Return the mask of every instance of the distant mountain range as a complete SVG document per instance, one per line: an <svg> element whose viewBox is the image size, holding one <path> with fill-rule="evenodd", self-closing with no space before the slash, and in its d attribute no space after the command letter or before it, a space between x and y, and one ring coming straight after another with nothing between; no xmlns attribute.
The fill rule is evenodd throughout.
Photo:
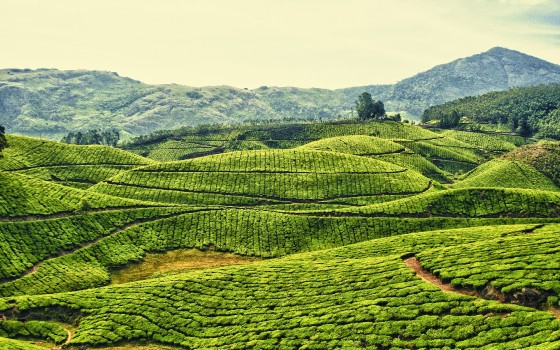
<svg viewBox="0 0 560 350"><path fill-rule="evenodd" d="M115 128L126 134L146 134L156 130L211 123L234 123L254 119L311 118L331 119L348 115L358 95L367 90L374 98L384 101L387 111L403 111L419 117L428 106L440 104L457 98L516 87L560 82L560 66L516 51L497 47L486 52L441 65L392 85L374 85L333 90L323 89L307 89L291 87L262 87L250 90L226 86L206 87L190 87L172 84L166 85L150 85L109 72L95 71L63 71L51 69L10 69L0 70L0 125L4 125L9 133L17 133L56 139L69 132L95 128Z"/></svg>

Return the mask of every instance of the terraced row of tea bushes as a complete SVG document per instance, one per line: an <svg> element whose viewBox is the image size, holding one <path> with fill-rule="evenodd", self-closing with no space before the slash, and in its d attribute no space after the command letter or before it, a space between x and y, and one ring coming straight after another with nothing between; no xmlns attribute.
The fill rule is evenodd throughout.
<svg viewBox="0 0 560 350"><path fill-rule="evenodd" d="M103 193L118 193L129 198L160 201L166 198L167 194L156 191L148 191L143 187L191 193L198 195L208 193L212 195L208 205L215 200L215 195L246 196L281 201L317 201L354 196L394 195L420 193L430 188L430 180L415 172L409 171L392 174L319 174L271 173L231 173L175 172L168 173L158 172L145 172L140 170L119 175L111 180L92 187L92 191ZM129 190L114 192L113 187L116 186L128 186ZM224 201L229 204L230 197Z"/></svg>
<svg viewBox="0 0 560 350"><path fill-rule="evenodd" d="M190 348L342 348L460 348L464 349L519 348L553 348L560 345L560 322L551 314L528 308L444 292L417 277L401 260L401 254L394 254L389 250L400 247L394 241L401 236L375 240L358 245L294 256L274 261L174 275L163 278L70 293L52 295L16 297L9 301L0 299L0 308L9 318L41 314L42 310L59 307L77 309L83 314L70 346L106 346L121 342L144 340ZM432 248L438 245L432 241L442 238L439 243L451 244L454 238L463 242L469 239L468 231L416 234L406 250L416 251L425 239ZM475 232L476 240L483 236ZM500 234L508 231L495 229ZM485 234L493 234L482 228Z"/></svg>
<svg viewBox="0 0 560 350"><path fill-rule="evenodd" d="M151 159L163 162L174 161L194 157L194 156L208 154L214 152L221 152L226 141L196 140L191 141L185 140L170 140L154 145L144 152L144 155Z"/></svg>
<svg viewBox="0 0 560 350"><path fill-rule="evenodd" d="M494 159L479 166L466 176L464 180L453 185L454 188L479 187L503 187L516 188L533 189L549 191L558 191L558 188L551 180L531 166L519 161L515 161Z"/></svg>
<svg viewBox="0 0 560 350"><path fill-rule="evenodd" d="M482 291L490 285L505 294L506 300L516 303L539 306L548 304L555 307L560 307L560 237L558 225L552 225L534 230L526 230L514 233L499 235L483 241L470 243L466 245L457 245L419 252L417 256L424 267L455 286L470 288Z"/></svg>
<svg viewBox="0 0 560 350"><path fill-rule="evenodd" d="M409 152L405 152L401 153L396 153L376 156L376 158L418 172L427 177L441 183L450 183L451 181L447 173L439 168L422 156L418 154Z"/></svg>
<svg viewBox="0 0 560 350"><path fill-rule="evenodd" d="M0 279L12 279L18 277L36 264L50 257L61 255L66 251L72 251L98 239L116 232L121 228L135 222L140 222L161 217L165 217L186 210L183 208L163 208L128 209L124 210L112 210L104 212L84 213L56 219L4 222L0 223L0 268Z"/></svg>
<svg viewBox="0 0 560 350"><path fill-rule="evenodd" d="M4 150L4 157L0 162L0 169L5 170L19 170L38 167L42 167L60 165L94 165L98 164L121 165L144 165L153 164L154 162L150 160L125 151L106 146L95 145L79 146L21 136L7 135L7 137L10 147Z"/></svg>
<svg viewBox="0 0 560 350"><path fill-rule="evenodd" d="M110 178L118 174L139 167L136 165L73 165L69 166L60 166L33 168L16 172L16 173L34 177L47 181L52 181L61 184L82 189L86 189L97 183Z"/></svg>
<svg viewBox="0 0 560 350"><path fill-rule="evenodd" d="M45 348L31 344L27 342L0 337L0 349L3 350L44 350Z"/></svg>
<svg viewBox="0 0 560 350"><path fill-rule="evenodd" d="M427 141L410 142L408 141L400 141L398 142L415 152L429 159L437 159L450 160L467 163L477 164L482 159L476 155L476 151L469 149L454 148L435 144L432 143L432 139Z"/></svg>
<svg viewBox="0 0 560 350"><path fill-rule="evenodd" d="M402 257L436 248L462 245L466 246L475 242L482 242L502 237L506 235L532 231L545 225L555 228L560 226L556 223L543 224L539 223L521 223L519 224L508 224L476 226L470 227L414 232L406 234L380 238L335 248L294 255L286 256L283 260L301 259L322 261L327 260L340 260L359 259L365 257L380 257L392 255L398 255Z"/></svg>
<svg viewBox="0 0 560 350"><path fill-rule="evenodd" d="M23 338L42 339L51 341L57 344L61 343L67 339L67 331L57 324L49 322L32 320L27 322L23 322L15 320L0 320L0 337L15 338ZM0 339L0 344L3 341Z"/></svg>
<svg viewBox="0 0 560 350"><path fill-rule="evenodd" d="M342 136L322 139L317 141L311 142L301 147L303 149L322 151L327 151L343 153L363 156L395 153L402 152L406 149L397 143L392 141L372 136L355 135L353 136Z"/></svg>
<svg viewBox="0 0 560 350"><path fill-rule="evenodd" d="M48 182L32 177L0 171L0 222L2 218L11 217L15 217L33 215L50 215L62 212L75 211L79 211L112 207L157 206L157 203L143 203L138 201L90 192L87 192Z"/></svg>
<svg viewBox="0 0 560 350"><path fill-rule="evenodd" d="M291 140L291 139L312 141L325 138L349 135L366 135L379 137L388 139L409 140L413 140L428 139L436 137L441 137L436 133L411 125L398 123L391 121L384 121L382 122L370 122L362 123L358 122L342 123L320 123L298 124L289 124L265 127L258 129L253 128L242 134L244 139L271 140Z"/></svg>
<svg viewBox="0 0 560 350"><path fill-rule="evenodd" d="M233 152L176 162L159 164L141 168L144 171L169 171L232 172L263 172L318 173L383 173L404 171L401 167L381 161L340 153L287 149L289 150L264 150Z"/></svg>
<svg viewBox="0 0 560 350"><path fill-rule="evenodd" d="M555 219L469 219L444 218L422 219L339 217L319 217L284 214L259 210L201 210L165 219L153 220L115 233L71 254L66 255L43 262L35 272L13 281L0 284L0 295L6 296L32 294L47 294L95 287L110 283L109 269L124 265L131 261L138 261L148 252L156 252L182 248L194 248L205 249L210 246L218 250L234 252L242 255L268 257L279 256L306 251L312 251L355 243L375 238L412 232L444 228L523 222L559 221Z"/></svg>
<svg viewBox="0 0 560 350"><path fill-rule="evenodd" d="M96 185L93 190L100 194L106 192L119 197L145 201L153 201L157 202L161 205L169 204L202 205L242 206L272 205L282 203L293 203L286 200L273 199L269 197L265 198L243 194L212 193L206 192L200 193L174 189L170 190L155 188L149 188L139 187L133 184L121 184L112 182L110 183L103 183Z"/></svg>
<svg viewBox="0 0 560 350"><path fill-rule="evenodd" d="M513 150L517 147L524 145L526 141L522 136L510 135L492 134L476 132L469 132L453 130L445 130L440 134L470 144L482 150L492 152L505 152Z"/></svg>
<svg viewBox="0 0 560 350"><path fill-rule="evenodd" d="M340 209L333 212L338 213L355 214L372 216L439 217L502 217L555 218L560 216L560 194L555 192L519 189L495 188L482 188L478 189L460 189L427 193L390 202L355 208Z"/></svg>

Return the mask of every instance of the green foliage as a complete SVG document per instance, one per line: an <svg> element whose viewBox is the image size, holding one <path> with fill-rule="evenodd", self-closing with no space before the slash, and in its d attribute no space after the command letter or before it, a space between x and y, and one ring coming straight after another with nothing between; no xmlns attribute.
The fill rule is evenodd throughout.
<svg viewBox="0 0 560 350"><path fill-rule="evenodd" d="M525 144L525 140L523 137L511 135L504 135L493 133L474 132L451 130L442 131L442 135L461 141L486 152L499 153L513 150L517 147Z"/></svg>
<svg viewBox="0 0 560 350"><path fill-rule="evenodd" d="M3 350L43 350L46 348L34 345L33 345L27 342L10 339L2 337L0 337L0 349Z"/></svg>
<svg viewBox="0 0 560 350"><path fill-rule="evenodd" d="M53 215L58 213L60 215L78 210L81 206L82 202L87 201L89 208L96 210L119 207L123 208L139 206L158 205L155 203L146 203L113 196L88 192L44 181L40 179L14 173L0 172L0 219L7 217L40 216Z"/></svg>
<svg viewBox="0 0 560 350"><path fill-rule="evenodd" d="M448 115L442 115L440 120L438 124L440 128L449 129L455 128L459 125L461 117L456 110L454 110Z"/></svg>
<svg viewBox="0 0 560 350"><path fill-rule="evenodd" d="M22 338L41 339L52 341L57 344L61 343L67 339L67 331L57 324L48 322L31 320L27 322L22 322L14 320L0 320L0 337Z"/></svg>
<svg viewBox="0 0 560 350"><path fill-rule="evenodd" d="M383 161L346 154L299 149L301 150L267 150L234 152L140 168L118 175L91 188L92 191L116 194L123 197L162 202L189 204L225 204L250 205L255 200L269 200L283 202L314 202L347 197L421 193L430 187L430 181L420 174ZM216 199L221 199L222 203L215 203Z"/></svg>
<svg viewBox="0 0 560 350"><path fill-rule="evenodd" d="M365 120L372 118L376 119L385 115L385 111L383 103L380 101L373 101L371 94L363 92L355 103L355 107L358 115L358 119Z"/></svg>
<svg viewBox="0 0 560 350"><path fill-rule="evenodd" d="M553 348L560 343L560 325L553 315L535 309L546 305L557 306L560 298L557 271L560 196L555 185L526 162L490 159L525 142L517 136L457 131L436 132L391 121L372 122L271 124L255 126L208 126L163 132L141 138L126 147L164 159L189 158L161 164L111 147L69 145L9 135L11 145L0 165L0 297L0 337L22 339L28 337L63 342L68 334L57 322L72 323L78 328L68 347L103 347L142 342L186 348L528 348ZM195 272L157 275L155 279L109 286L111 270L143 259L147 253L186 248L209 249L271 259L248 266L226 267ZM530 308L443 292L411 273L401 258L416 255L428 270L454 285L482 290L491 284L513 301L525 299L529 288L544 298ZM556 143L543 143L516 150L506 156L533 159L544 169L554 169ZM450 183L451 175L442 169L464 172L475 169L461 182L444 187L432 179ZM27 343L10 340L6 344L24 349ZM190 93L189 98L204 100L204 92ZM81 183L89 185L87 191L71 187Z"/></svg>
<svg viewBox="0 0 560 350"><path fill-rule="evenodd" d="M84 133L80 132L74 133L72 132L62 138L61 142L70 144L83 145L90 145L94 144L111 146L116 147L118 142L120 138L119 132L115 130L108 131L93 130L89 130Z"/></svg>
<svg viewBox="0 0 560 350"><path fill-rule="evenodd" d="M451 116L463 116L476 123L488 123L496 125L508 125L511 131L516 132L525 137L533 135L540 137L548 137L555 138L558 134L558 110L560 106L560 84L551 84L531 87L515 88L505 91L488 93L481 96L467 97L449 102L439 106L431 107L425 111L422 118L423 122L427 122L431 120L438 120L442 122ZM448 127L455 127L458 125L451 125Z"/></svg>

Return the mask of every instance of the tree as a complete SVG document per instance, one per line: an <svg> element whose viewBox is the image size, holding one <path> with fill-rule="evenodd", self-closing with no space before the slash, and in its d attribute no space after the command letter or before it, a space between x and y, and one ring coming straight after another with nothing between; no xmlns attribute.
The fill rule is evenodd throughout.
<svg viewBox="0 0 560 350"><path fill-rule="evenodd" d="M356 110L358 115L358 119L363 120L381 117L385 115L385 111L383 102L379 101L374 101L370 93L363 92L355 103L356 103Z"/></svg>
<svg viewBox="0 0 560 350"><path fill-rule="evenodd" d="M0 127L0 154L2 150L8 146L8 144L5 135L5 129L1 124Z"/></svg>
<svg viewBox="0 0 560 350"><path fill-rule="evenodd" d="M450 115L446 115L442 116L438 125L442 128L453 128L457 127L460 123L461 118L459 114L456 110L453 110Z"/></svg>
<svg viewBox="0 0 560 350"><path fill-rule="evenodd" d="M70 133L64 137L60 140L65 143L81 145L94 144L98 144L111 146L115 147L120 139L120 135L118 131L114 130L101 132L100 130L89 130L84 133L79 132L77 133Z"/></svg>

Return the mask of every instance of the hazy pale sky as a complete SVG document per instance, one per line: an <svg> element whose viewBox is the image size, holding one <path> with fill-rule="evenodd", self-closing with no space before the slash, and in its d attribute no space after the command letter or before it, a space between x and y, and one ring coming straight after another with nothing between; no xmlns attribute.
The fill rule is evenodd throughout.
<svg viewBox="0 0 560 350"><path fill-rule="evenodd" d="M88 69L108 70L149 83L175 83L194 86L223 85L252 88L265 85L335 88L369 84L392 83L439 64L501 46L524 52L560 64L560 0L256 0L1 0L0 37L1 41L0 68L31 68Z"/></svg>

